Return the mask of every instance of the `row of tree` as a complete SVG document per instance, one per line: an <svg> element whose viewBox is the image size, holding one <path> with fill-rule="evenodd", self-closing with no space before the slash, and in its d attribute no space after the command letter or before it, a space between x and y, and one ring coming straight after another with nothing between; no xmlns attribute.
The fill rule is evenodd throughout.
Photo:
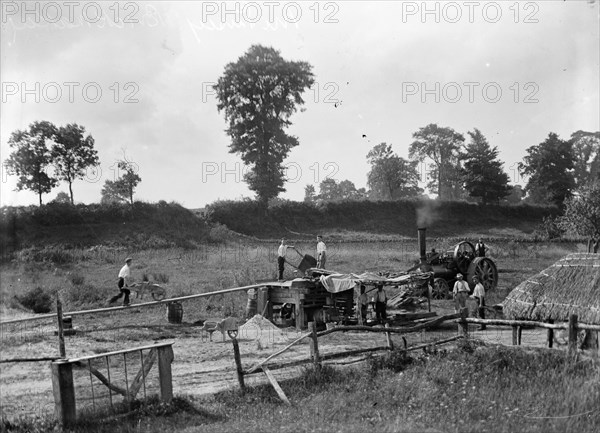
<svg viewBox="0 0 600 433"><path fill-rule="evenodd" d="M17 177L16 191L29 190L38 194L40 207L42 203L42 195L47 194L62 181L68 184L69 194L59 192L56 201L74 203L73 184L77 179L84 179L90 170L94 170L100 163L97 151L94 147L95 141L91 135L85 135L85 128L74 123L58 127L48 121L36 121L31 124L27 130L18 130L13 132L8 142L12 152L4 163L8 173ZM141 179L137 172L137 166L126 160L118 160L117 165L119 174L115 180L106 180L102 190L102 202L124 201L133 204L133 194Z"/></svg>
<svg viewBox="0 0 600 433"><path fill-rule="evenodd" d="M228 126L226 131L231 137L230 152L239 154L249 169L244 179L259 201L265 204L285 190L285 169L283 162L293 147L300 145L298 139L284 132L291 125L290 118L304 103L301 95L314 84L312 66L305 62L284 60L276 49L253 44L236 62L228 63L214 88L217 96L217 109L224 113ZM468 133L470 140L465 145L465 137L451 128L430 124L414 133L407 160L394 153L390 145L382 143L374 147L367 156L371 168L367 176L368 191L362 188L357 189L352 182L327 179L321 182L319 194L311 184L305 188L305 199L309 201L318 199L327 200L355 198L394 199L420 195L418 164L427 168L426 188L442 199L457 199L472 198L484 203L496 203L505 198L520 199L521 191L519 187L511 187L502 162L498 158L498 148L490 146L484 135L476 128ZM551 132L545 141L527 149L527 154L519 166L519 173L528 178L525 190L531 203L553 203L561 207L574 190L599 176L600 154L600 132L577 131L566 141Z"/></svg>
<svg viewBox="0 0 600 433"><path fill-rule="evenodd" d="M382 143L372 148L366 156L371 168L367 176L368 190L356 188L352 182L345 180L339 183L332 179L321 181L319 194L311 184L305 187L305 201L356 199L391 200L422 195L424 191L419 186L421 180L426 178L426 187L431 191L436 191L439 199L467 199L487 204L505 201L515 203L520 201L524 193L528 193L527 202L541 204L552 203L560 207L581 187L600 178L600 133L577 131L567 140L562 140L554 133L550 133L545 141L527 149L527 154L519 165L519 172L529 178L524 192L519 185L513 186L509 185L510 178L503 168L503 162L499 160L497 147L492 147L479 129L467 132L471 140L465 145L463 135L450 128L429 124L413 134L414 141L409 148L409 161L394 153L390 144Z"/></svg>

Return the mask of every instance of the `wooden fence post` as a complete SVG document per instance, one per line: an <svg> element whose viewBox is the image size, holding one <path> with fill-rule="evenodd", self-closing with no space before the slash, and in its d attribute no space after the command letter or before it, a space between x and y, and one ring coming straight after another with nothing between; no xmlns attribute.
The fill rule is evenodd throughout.
<svg viewBox="0 0 600 433"><path fill-rule="evenodd" d="M552 348L553 347L554 335L554 329L548 329L547 336L547 342L548 348ZM549 322L547 323L553 324L554 322L555 321L551 319L547 321Z"/></svg>
<svg viewBox="0 0 600 433"><path fill-rule="evenodd" d="M161 400L169 403L173 397L172 375L171 364L174 358L173 350L171 346L157 347L159 377Z"/></svg>
<svg viewBox="0 0 600 433"><path fill-rule="evenodd" d="M391 334L392 333L388 332L386 333L386 337L388 349L393 350L393 342L391 338ZM389 323L385 323L385 328L390 328Z"/></svg>
<svg viewBox="0 0 600 433"><path fill-rule="evenodd" d="M68 428L76 423L76 405L73 378L72 369L72 364L64 361L56 361L51 364L53 392L55 404L55 414L60 425L66 428Z"/></svg>
<svg viewBox="0 0 600 433"><path fill-rule="evenodd" d="M240 386L241 391L244 392L245 390L244 375L241 360L240 352L238 343L237 338L232 338L232 341L234 353L234 358L236 365L238 381Z"/></svg>
<svg viewBox="0 0 600 433"><path fill-rule="evenodd" d="M468 316L468 308L461 308L460 313L461 316L459 320L459 334L461 335L466 339L468 339L468 322L467 324L466 319Z"/></svg>
<svg viewBox="0 0 600 433"><path fill-rule="evenodd" d="M569 316L568 332L569 338L568 346L568 350L571 355L576 354L577 350L577 331L578 317L575 313Z"/></svg>
<svg viewBox="0 0 600 433"><path fill-rule="evenodd" d="M315 365L318 369L320 366L320 359L318 345L318 337L316 328L316 324L314 321L308 323L308 329L310 333L311 331L310 350L311 356L313 359Z"/></svg>
<svg viewBox="0 0 600 433"><path fill-rule="evenodd" d="M59 347L59 353L61 358L66 358L66 352L64 338L63 318L62 309L62 304L59 297L57 296L56 304L57 310L58 333Z"/></svg>
<svg viewBox="0 0 600 433"><path fill-rule="evenodd" d="M521 345L522 335L522 326L518 325L512 325L512 344L515 345Z"/></svg>

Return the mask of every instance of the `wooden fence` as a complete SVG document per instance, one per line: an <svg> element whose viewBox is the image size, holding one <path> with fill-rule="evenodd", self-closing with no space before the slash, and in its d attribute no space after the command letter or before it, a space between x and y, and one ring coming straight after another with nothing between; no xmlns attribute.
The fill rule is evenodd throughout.
<svg viewBox="0 0 600 433"><path fill-rule="evenodd" d="M158 344L71 359L62 359L51 362L52 384L55 403L55 413L60 424L65 427L71 426L78 420L78 407L83 406L94 415L113 412L119 407L126 405L137 399L137 395L141 392L145 400L156 391L162 401L170 401L173 396L171 365L173 358L172 342ZM153 370L155 363L158 368Z"/></svg>
<svg viewBox="0 0 600 433"><path fill-rule="evenodd" d="M337 326L317 333L315 322L309 322L309 331L299 337L283 348L251 367L244 369L241 362L241 356L237 339L232 340L237 377L241 391L245 390L244 376L263 372L280 397L287 404L291 404L270 370L292 367L303 364L312 363L319 369L323 360L352 356L363 353L382 351L395 349L391 338L392 334L407 334L433 328L447 321L455 321L458 326L458 335L414 346L407 347L406 339L403 337L404 346L399 350L411 351L448 343L461 339L469 339L469 324L476 324L490 326L512 326L512 345L521 345L521 336L523 328L543 328L548 330L548 347L552 347L554 330L568 330L569 339L568 348L569 354L577 353L578 330L592 331L590 335L600 332L600 325L578 324L577 315L571 315L568 324L559 324L519 320L485 319L468 318L468 308L463 308L461 312L449 315L441 316L432 320L410 327L391 327L387 325L383 327L355 326ZM333 332L358 331L376 333L384 333L386 337L385 344L377 347L365 348L323 355L320 354L318 339ZM310 339L310 350L309 357L304 359L278 363L272 363L274 359L306 339ZM595 338L597 348L597 334Z"/></svg>

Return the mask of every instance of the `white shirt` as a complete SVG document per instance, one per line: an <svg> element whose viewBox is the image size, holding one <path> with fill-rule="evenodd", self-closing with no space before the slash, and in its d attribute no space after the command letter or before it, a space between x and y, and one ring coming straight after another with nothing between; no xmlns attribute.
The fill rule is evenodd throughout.
<svg viewBox="0 0 600 433"><path fill-rule="evenodd" d="M324 242L323 241L319 241L317 244L317 253L319 254L326 251L326 247Z"/></svg>
<svg viewBox="0 0 600 433"><path fill-rule="evenodd" d="M466 281L462 280L457 280L453 288L453 293L465 292L469 292L469 287Z"/></svg>
<svg viewBox="0 0 600 433"><path fill-rule="evenodd" d="M288 246L286 245L280 245L278 249L278 256L281 257L285 257L286 255Z"/></svg>
<svg viewBox="0 0 600 433"><path fill-rule="evenodd" d="M475 285L473 296L475 297L484 298L485 296L485 290L483 285L480 282Z"/></svg>
<svg viewBox="0 0 600 433"><path fill-rule="evenodd" d="M125 264L121 269L119 272L118 277L121 278L129 278L130 276L130 269L129 265Z"/></svg>

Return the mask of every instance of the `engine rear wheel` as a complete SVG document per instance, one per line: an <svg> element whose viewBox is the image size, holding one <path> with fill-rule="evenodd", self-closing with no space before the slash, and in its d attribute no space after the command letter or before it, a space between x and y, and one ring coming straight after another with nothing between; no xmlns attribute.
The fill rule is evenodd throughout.
<svg viewBox="0 0 600 433"><path fill-rule="evenodd" d="M442 278L435 278L432 293L432 299L448 299L450 294L449 286L447 282Z"/></svg>
<svg viewBox="0 0 600 433"><path fill-rule="evenodd" d="M483 285L486 292L487 292L496 288L498 283L498 272L496 266L492 260L486 257L476 257L469 266L467 280L470 286L474 286L473 277L477 276Z"/></svg>
<svg viewBox="0 0 600 433"><path fill-rule="evenodd" d="M472 261L475 256L475 248L470 242L466 241L462 241L456 246L454 250L453 257L459 271L464 274L468 273L469 267Z"/></svg>

